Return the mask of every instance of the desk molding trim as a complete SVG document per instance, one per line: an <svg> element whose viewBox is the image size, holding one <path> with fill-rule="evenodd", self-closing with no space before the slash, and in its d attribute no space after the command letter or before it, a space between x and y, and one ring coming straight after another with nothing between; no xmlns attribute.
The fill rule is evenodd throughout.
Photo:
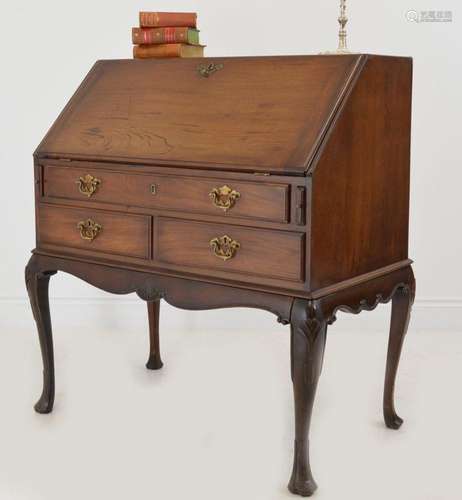
<svg viewBox="0 0 462 500"><path fill-rule="evenodd" d="M172 306L188 310L202 310L239 307L248 307L266 310L276 315L280 323L289 324L293 298L288 296L235 288L228 285L220 285L146 272L121 269L98 264L33 254L26 269L26 277L35 274L46 275L52 272L62 271L75 276L90 284L107 292L121 295L135 293L143 300L148 301L163 299Z"/></svg>

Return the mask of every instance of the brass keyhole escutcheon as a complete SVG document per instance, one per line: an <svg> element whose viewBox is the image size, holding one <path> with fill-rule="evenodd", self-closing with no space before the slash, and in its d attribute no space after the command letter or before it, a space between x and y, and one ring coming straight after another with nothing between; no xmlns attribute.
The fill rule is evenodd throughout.
<svg viewBox="0 0 462 500"><path fill-rule="evenodd" d="M198 74L205 78L209 78L211 75L220 70L224 68L224 65L220 63L219 64L211 63L207 65L206 64L202 64L197 67Z"/></svg>
<svg viewBox="0 0 462 500"><path fill-rule="evenodd" d="M86 221L80 221L77 225L77 229L79 229L81 238L88 241L92 242L98 235L102 231L102 226L91 219L87 219Z"/></svg>
<svg viewBox="0 0 462 500"><path fill-rule="evenodd" d="M89 174L87 174L84 176L79 178L76 182L80 193L88 197L90 197L97 192L98 188L101 183L101 180L96 178Z"/></svg>
<svg viewBox="0 0 462 500"><path fill-rule="evenodd" d="M217 237L212 239L209 243L213 253L215 256L225 261L229 260L235 256L237 251L240 247L240 243L227 235L223 235L222 237Z"/></svg>
<svg viewBox="0 0 462 500"><path fill-rule="evenodd" d="M233 189L226 185L215 188L210 191L209 196L212 200L214 206L221 209L225 212L229 210L234 206L236 202L241 196L239 192Z"/></svg>
<svg viewBox="0 0 462 500"><path fill-rule="evenodd" d="M157 185L153 183L153 184L150 185L150 191L152 195L156 195L157 193Z"/></svg>

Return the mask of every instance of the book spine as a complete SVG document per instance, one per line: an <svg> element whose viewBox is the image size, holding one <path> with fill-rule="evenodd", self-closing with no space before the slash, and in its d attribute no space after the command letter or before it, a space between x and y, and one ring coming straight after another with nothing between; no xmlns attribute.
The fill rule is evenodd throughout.
<svg viewBox="0 0 462 500"><path fill-rule="evenodd" d="M139 19L140 27L188 27L195 28L197 24L197 13L178 13L156 12L139 12Z"/></svg>
<svg viewBox="0 0 462 500"><path fill-rule="evenodd" d="M197 36L189 36L190 28L184 27L167 27L163 28L156 28L152 29L140 28L132 28L132 40L134 44L154 44L177 43L194 43ZM194 35L196 32L192 31Z"/></svg>
<svg viewBox="0 0 462 500"><path fill-rule="evenodd" d="M159 44L155 45L135 45L133 49L133 57L142 59L145 58L162 58L177 57L181 57L181 44Z"/></svg>

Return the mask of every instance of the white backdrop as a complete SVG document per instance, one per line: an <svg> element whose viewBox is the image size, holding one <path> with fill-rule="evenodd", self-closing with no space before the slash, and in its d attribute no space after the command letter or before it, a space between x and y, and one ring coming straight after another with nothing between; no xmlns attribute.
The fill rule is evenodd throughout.
<svg viewBox="0 0 462 500"><path fill-rule="evenodd" d="M198 11L203 43L207 43L206 56L291 54L313 54L336 47L338 1L265 0L222 2L212 0L148 2L109 0L69 2L58 0L3 2L0 35L1 70L0 83L1 114L0 123L2 181L0 200L1 225L0 248L1 275L0 284L0 322L10 330L32 323L23 282L23 270L34 244L34 220L32 152L96 59L131 58L130 27L136 25L138 10ZM353 0L349 2L349 45L354 51L414 56L414 92L410 256L414 258L418 291L412 328L462 330L462 287L460 259L462 244L459 217L462 211L460 148L462 142L461 109L462 70L461 63L462 44L460 35L462 10L458 0L387 1ZM109 296L69 276L61 275L54 279L51 290L55 326L69 321L85 324L91 317L112 328L123 328L129 322L145 323L143 304L134 299ZM175 328L228 328L233 317L233 326L280 328L266 313L255 311L226 311L195 314L164 307L162 321ZM406 19L406 11L417 9L429 11L452 11L453 23L415 23ZM384 328L385 308L382 313L344 320L339 328Z"/></svg>

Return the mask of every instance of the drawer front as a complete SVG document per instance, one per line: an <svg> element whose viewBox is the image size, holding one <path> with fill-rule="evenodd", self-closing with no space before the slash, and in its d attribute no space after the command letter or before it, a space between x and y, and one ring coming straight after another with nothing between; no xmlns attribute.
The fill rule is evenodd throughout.
<svg viewBox="0 0 462 500"><path fill-rule="evenodd" d="M119 255L146 259L150 259L151 237L151 216L128 215L97 210L78 208L71 208L49 205L40 205L38 216L38 228L39 242L42 246L47 244Z"/></svg>
<svg viewBox="0 0 462 500"><path fill-rule="evenodd" d="M238 273L292 281L303 281L303 250L304 234L273 230L264 230L230 225L193 222L161 217L157 221L157 227L155 239L155 259L161 263L187 267L205 271L212 269L234 274Z"/></svg>
<svg viewBox="0 0 462 500"><path fill-rule="evenodd" d="M289 185L280 183L225 180L217 177L201 178L152 174L122 173L92 168L85 169L69 167L44 166L44 195L49 197L120 204L127 206L134 206L193 213L255 219L281 223L289 223L289 206L290 196Z"/></svg>

